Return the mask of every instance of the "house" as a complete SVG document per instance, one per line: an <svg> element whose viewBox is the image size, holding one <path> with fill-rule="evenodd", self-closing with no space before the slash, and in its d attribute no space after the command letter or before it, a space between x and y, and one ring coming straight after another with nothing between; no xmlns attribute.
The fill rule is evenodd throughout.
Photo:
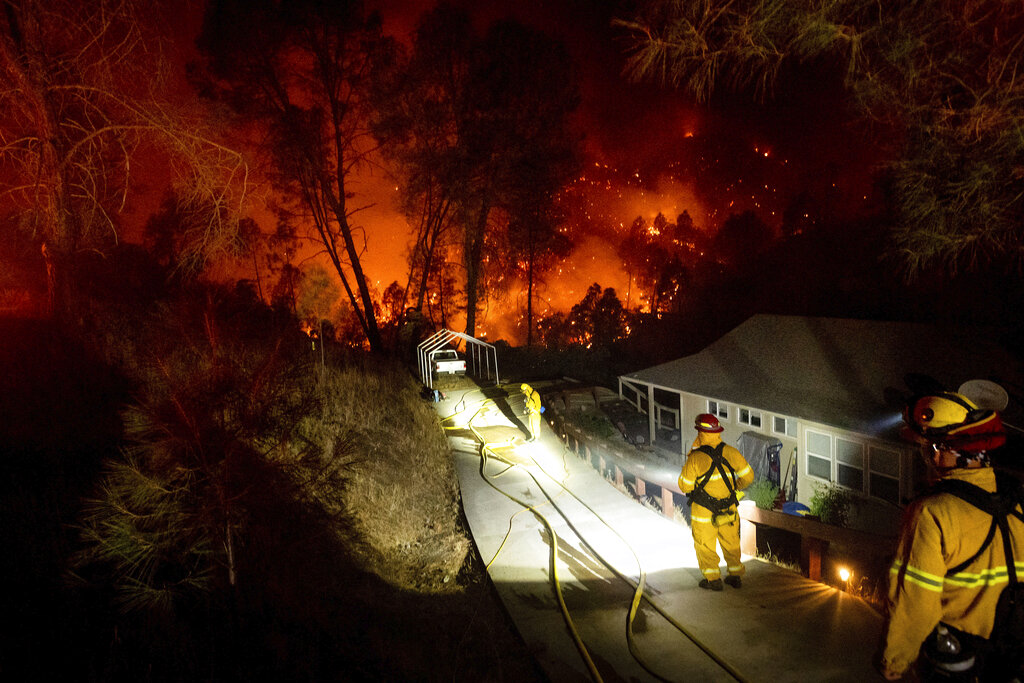
<svg viewBox="0 0 1024 683"><path fill-rule="evenodd" d="M1022 375L1020 361L973 329L939 329L925 324L775 315L755 315L696 354L618 377L620 395L648 415L651 442L660 429L682 427L682 439L671 447L687 451L695 434L690 428L696 415L707 412L717 415L728 443L757 439L781 442L780 465L783 472L795 470L796 500L807 505L818 486L834 483L854 493L851 525L873 530L898 522L900 507L921 490L923 468L915 447L899 438L902 405L915 376L929 376L953 391L970 379L998 394L1004 389L1019 396Z"/></svg>

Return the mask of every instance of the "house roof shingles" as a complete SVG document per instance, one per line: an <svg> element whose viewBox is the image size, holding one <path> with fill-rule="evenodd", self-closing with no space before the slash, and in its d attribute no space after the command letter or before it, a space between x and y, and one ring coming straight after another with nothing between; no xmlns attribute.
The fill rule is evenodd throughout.
<svg viewBox="0 0 1024 683"><path fill-rule="evenodd" d="M688 392L727 402L888 439L896 437L898 405L886 397L907 393L906 377L910 374L928 375L952 391L969 379L991 379L1013 393L1012 387L1020 387L1020 363L1003 348L964 329L940 329L926 324L757 314L696 354L622 376L671 390Z"/></svg>

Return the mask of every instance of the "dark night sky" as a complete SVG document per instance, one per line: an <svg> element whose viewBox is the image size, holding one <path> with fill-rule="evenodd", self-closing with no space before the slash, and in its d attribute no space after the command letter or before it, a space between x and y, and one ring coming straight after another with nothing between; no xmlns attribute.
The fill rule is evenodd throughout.
<svg viewBox="0 0 1024 683"><path fill-rule="evenodd" d="M455 0L450 4L467 8L476 19L479 31L496 19L511 17L561 40L566 46L579 69L582 100L579 116L581 128L586 134L588 152L601 162L628 166L658 153L665 146L681 139L687 130L691 130L701 112L685 96L651 85L627 83L621 76L621 46L611 25L618 3L607 0L524 0L516 3ZM421 0L378 0L369 3L369 7L378 7L383 18L385 31L397 37L408 35L414 28L417 15L434 3ZM657 135L636 133L649 130L659 131Z"/></svg>

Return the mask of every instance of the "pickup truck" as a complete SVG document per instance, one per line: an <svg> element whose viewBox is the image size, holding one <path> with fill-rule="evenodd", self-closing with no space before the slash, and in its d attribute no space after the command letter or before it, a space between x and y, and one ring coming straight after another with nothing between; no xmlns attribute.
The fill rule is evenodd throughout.
<svg viewBox="0 0 1024 683"><path fill-rule="evenodd" d="M466 363L464 359L460 358L457 352L452 349L444 349L433 353L432 358L432 364L433 372L437 375L448 374L450 375L466 373Z"/></svg>

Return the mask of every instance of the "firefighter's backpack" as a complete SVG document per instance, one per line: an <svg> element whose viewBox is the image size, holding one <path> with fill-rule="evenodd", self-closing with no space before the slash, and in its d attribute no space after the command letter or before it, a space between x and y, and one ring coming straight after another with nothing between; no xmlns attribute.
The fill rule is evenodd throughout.
<svg viewBox="0 0 1024 683"><path fill-rule="evenodd" d="M1015 517L1024 523L1024 514L1016 509L1019 504L1024 509L1024 491L1018 481L1007 476L997 475L997 492L992 493L967 482L956 480L942 480L930 491L951 493L991 515L993 520L986 538L978 551L967 560L947 571L947 576L960 572L972 563L989 546L998 528L1002 537L1009 583L1000 595L996 609L993 628L989 641L992 652L989 656L989 662L1004 670L1009 680L1024 667L1024 583L1018 579L1009 530L1009 517Z"/></svg>
<svg viewBox="0 0 1024 683"><path fill-rule="evenodd" d="M731 464L723 457L724 443L720 443L715 447L701 445L695 450L703 452L711 458L712 463L708 470L697 479L694 490L688 494L688 503L696 503L705 507L715 515L725 513L738 503L736 492L736 474ZM717 470L729 490L729 496L724 499L715 498L706 492L705 488Z"/></svg>

